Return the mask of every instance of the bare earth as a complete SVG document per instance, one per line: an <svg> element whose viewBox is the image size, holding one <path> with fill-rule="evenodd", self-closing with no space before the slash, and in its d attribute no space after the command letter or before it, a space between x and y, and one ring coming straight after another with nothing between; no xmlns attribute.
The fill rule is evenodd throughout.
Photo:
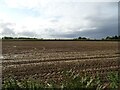
<svg viewBox="0 0 120 90"><path fill-rule="evenodd" d="M2 62L3 68L3 78L11 74L15 76L19 79L31 77L38 80L48 80L50 79L59 81L63 79L63 77L61 73L63 73L63 71L72 70L73 72L82 74L87 73L91 75L93 75L100 74L104 81L105 79L106 74L107 74L112 71L117 71L120 66L118 64L119 53L118 52L118 42L112 41L3 41L2 44L2 49L3 57Z"/></svg>

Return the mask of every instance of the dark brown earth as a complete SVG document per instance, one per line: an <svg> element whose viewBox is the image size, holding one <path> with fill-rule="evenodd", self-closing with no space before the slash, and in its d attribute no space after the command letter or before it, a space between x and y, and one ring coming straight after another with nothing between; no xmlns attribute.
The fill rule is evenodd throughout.
<svg viewBox="0 0 120 90"><path fill-rule="evenodd" d="M118 50L118 42L116 41L3 41L2 44L2 51L3 57L2 62L3 68L3 78L4 78L9 75L14 75L18 79L26 78L31 77L38 80L48 80L50 79L59 81L63 79L63 74L62 76L63 71L70 71L81 74L87 73L91 75L97 75L97 74L101 75L102 78L105 78L106 74L107 74L112 71L117 71L120 66L118 64L119 55Z"/></svg>

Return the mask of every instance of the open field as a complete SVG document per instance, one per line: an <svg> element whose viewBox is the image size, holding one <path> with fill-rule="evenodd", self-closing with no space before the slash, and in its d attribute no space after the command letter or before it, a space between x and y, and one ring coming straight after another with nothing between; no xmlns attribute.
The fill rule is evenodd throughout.
<svg viewBox="0 0 120 90"><path fill-rule="evenodd" d="M2 51L3 57L4 57L2 62L3 68L3 79L7 76L11 74L15 76L16 76L17 79L27 78L31 77L38 80L42 81L53 80L59 82L64 78L62 74L64 70L65 71L73 71L74 73L78 73L82 74L87 73L92 75L96 75L99 74L103 80L103 81L107 81L106 78L106 76L109 72L114 71L118 71L118 69L120 66L118 63L119 56L118 47L118 42L116 41L3 41L2 44Z"/></svg>

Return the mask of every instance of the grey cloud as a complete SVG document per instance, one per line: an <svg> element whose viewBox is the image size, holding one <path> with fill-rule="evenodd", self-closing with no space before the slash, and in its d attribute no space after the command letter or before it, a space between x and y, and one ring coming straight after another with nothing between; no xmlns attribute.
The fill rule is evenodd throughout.
<svg viewBox="0 0 120 90"><path fill-rule="evenodd" d="M84 19L90 22L88 26L89 27L84 27L78 26L74 28L69 27L68 29L72 30L72 32L63 33L55 32L53 34L53 31L50 35L55 38L75 38L81 36L83 36L91 38L102 38L108 36L118 35L118 20L117 3L99 3L101 4L100 6L98 5L96 9L95 7L95 10L94 14L90 14L88 13ZM88 28L88 29L89 30L85 30L81 31L79 30L83 28ZM92 30L92 29L90 30L89 28L93 28L91 27L96 27L96 30Z"/></svg>
<svg viewBox="0 0 120 90"><path fill-rule="evenodd" d="M17 34L20 36L24 36L31 37L38 37L38 36L35 32L25 31Z"/></svg>
<svg viewBox="0 0 120 90"><path fill-rule="evenodd" d="M10 35L10 36L15 35L15 32L13 30L15 29L8 27L14 25L11 23L0 23L0 29L1 27L3 31L0 33L5 36Z"/></svg>
<svg viewBox="0 0 120 90"><path fill-rule="evenodd" d="M62 28L58 28L58 30L54 29L54 26L53 28L49 28L44 30L44 31L46 31L41 33L46 34L45 36L49 37L49 36L53 38L76 38L80 36L83 36L91 38L100 38L105 37L109 35L114 36L112 35L117 35L118 33L118 20L117 13L117 9L116 7L117 3L109 3L106 5L105 3L101 3L100 7L97 3L97 6L99 7L95 7L95 8L94 12L90 11L89 11L83 7L82 11L88 12L84 14L86 14L86 17L82 19L86 19L85 20L90 22L88 26L86 27L86 26L81 27L81 24L79 27L79 25L75 27L73 26L72 28L72 25L65 29L70 29L70 33L69 31L65 33L64 30L59 30ZM8 27L14 24L11 23L0 23L0 26L3 30L2 34L5 35L15 35L20 36L37 37L41 37L38 35L33 31L31 32L26 30L26 31L19 33L16 34L14 31L15 31L14 28L10 28ZM55 16L57 17L53 17L50 21L50 22L55 23L60 21L61 19L64 20L64 17L60 16ZM81 14L82 16L82 12L79 12L79 11L74 14L72 14L76 16L75 20L74 17L69 17L72 18L73 18L77 23L76 17L78 20ZM87 28L89 29L87 30L85 30L81 31L79 30L84 28ZM91 31L89 28L93 28L91 27L96 27L96 29L94 30L91 29ZM79 9L79 7L75 7L78 9ZM80 6L79 4L78 6ZM89 8L89 6L87 7ZM67 20L66 18L65 20ZM47 26L45 27L47 28ZM68 19L69 21L69 18ZM79 21L78 22L79 24ZM64 25L64 22L63 23Z"/></svg>
<svg viewBox="0 0 120 90"><path fill-rule="evenodd" d="M4 28L5 27L7 27L13 25L12 23L0 23L0 26Z"/></svg>
<svg viewBox="0 0 120 90"><path fill-rule="evenodd" d="M84 37L93 38L102 38L108 36L118 35L118 22L117 17L110 17L106 19L105 17L101 18L98 18L98 16L93 16L95 17L89 17L88 20L94 23L91 23L91 27L96 27L96 29L94 30L91 29L91 31L88 27L88 30L79 31L81 30L79 29L83 29L79 27L73 28L68 28L73 30L71 31L73 32L65 33L54 33L56 34L52 33L51 37L52 36L56 38L60 38L58 37L65 38L76 38L80 36Z"/></svg>
<svg viewBox="0 0 120 90"><path fill-rule="evenodd" d="M115 18L115 16L109 17L110 16L106 17L107 16L99 18L98 16L90 17L89 19L92 23L93 21L93 26L96 26L98 28L94 31L84 31L80 33L86 35L87 35L91 37L98 38L100 38L105 37L111 35L109 36L118 35L118 19L117 14Z"/></svg>
<svg viewBox="0 0 120 90"><path fill-rule="evenodd" d="M4 27L2 33L2 35L11 35L9 36L14 35L15 35L15 31L14 33L13 29L7 28L9 27Z"/></svg>
<svg viewBox="0 0 120 90"><path fill-rule="evenodd" d="M0 23L0 28L2 29L2 33L1 31L2 36L14 36L12 37L17 36L22 36L33 37L37 37L38 36L35 32L25 31L24 31L20 33L16 33L13 27L12 29L10 26L14 26L16 24L10 23Z"/></svg>

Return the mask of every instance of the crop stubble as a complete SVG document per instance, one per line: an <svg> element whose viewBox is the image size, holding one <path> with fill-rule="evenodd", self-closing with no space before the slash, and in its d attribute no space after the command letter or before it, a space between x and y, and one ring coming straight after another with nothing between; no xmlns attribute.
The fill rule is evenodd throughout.
<svg viewBox="0 0 120 90"><path fill-rule="evenodd" d="M105 81L105 77L109 72L114 71L118 71L118 69L120 66L118 64L119 55L118 48L118 42L112 41L3 41L2 44L2 53L4 58L2 59L3 71L3 78L4 78L10 74L14 75L18 79L32 77L35 79L44 81L45 80L49 80L51 79L56 81L60 81L64 78L62 74L64 72L62 71L67 71L71 70L75 73L79 73L82 74L87 73L92 75L96 75L99 74Z"/></svg>

